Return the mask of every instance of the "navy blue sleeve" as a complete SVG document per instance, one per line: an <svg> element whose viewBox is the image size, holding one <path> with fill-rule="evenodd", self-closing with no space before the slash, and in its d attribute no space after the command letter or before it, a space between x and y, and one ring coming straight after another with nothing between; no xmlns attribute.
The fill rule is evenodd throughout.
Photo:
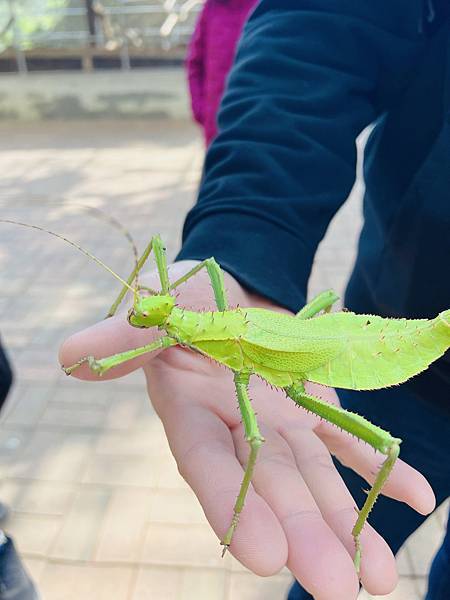
<svg viewBox="0 0 450 600"><path fill-rule="evenodd" d="M315 253L332 217L347 197L354 182L356 157L355 140L359 133L389 106L412 70L422 44L420 33L422 0L262 0L245 28L219 115L219 134L207 154L202 182L197 203L189 213L184 226L183 246L176 260L213 257L244 286L294 311L304 304L308 279Z"/></svg>

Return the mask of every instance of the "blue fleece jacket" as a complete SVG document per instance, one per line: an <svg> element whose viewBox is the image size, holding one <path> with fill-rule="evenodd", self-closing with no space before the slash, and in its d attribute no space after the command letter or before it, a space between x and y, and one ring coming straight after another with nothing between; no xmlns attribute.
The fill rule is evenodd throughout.
<svg viewBox="0 0 450 600"><path fill-rule="evenodd" d="M440 0L262 0L245 28L219 116L219 133L207 155L198 201L186 218L180 259L213 257L245 286L295 311L303 305L314 255L332 217L347 198L355 179L355 139L368 124L377 123L366 148L364 222L356 264L344 299L348 309L391 316L430 317L450 306L450 2ZM410 384L415 390L450 412L450 362L448 355Z"/></svg>

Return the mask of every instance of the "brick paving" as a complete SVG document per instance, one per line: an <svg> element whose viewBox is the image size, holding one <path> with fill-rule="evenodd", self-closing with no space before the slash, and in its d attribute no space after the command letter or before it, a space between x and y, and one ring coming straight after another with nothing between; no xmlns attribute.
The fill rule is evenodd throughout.
<svg viewBox="0 0 450 600"><path fill-rule="evenodd" d="M2 225L0 252L0 330L16 370L16 382L0 423L0 448L2 463L0 498L13 508L4 528L13 535L29 569L40 588L44 600L267 600L282 599L291 579L287 571L268 579L255 577L230 556L220 560L217 540L207 524L194 496L178 474L159 421L148 402L140 372L116 382L91 385L69 380L60 373L56 358L58 346L68 334L103 317L115 293L110 277L70 248L44 234ZM2 125L0 132L0 212L3 217L46 225L91 249L117 271L127 275L133 260L125 239L105 225L74 208L73 202L102 207L123 222L142 247L153 232L161 232L172 258L178 246L183 216L194 200L202 163L202 145L193 127L182 121L151 121L145 122ZM360 189L357 185L354 194L332 225L318 254L310 288L312 293L331 286L341 291L352 261L360 222ZM429 562L443 535L446 510L442 508L412 537L399 557L400 584L389 600L420 600L423 596Z"/></svg>

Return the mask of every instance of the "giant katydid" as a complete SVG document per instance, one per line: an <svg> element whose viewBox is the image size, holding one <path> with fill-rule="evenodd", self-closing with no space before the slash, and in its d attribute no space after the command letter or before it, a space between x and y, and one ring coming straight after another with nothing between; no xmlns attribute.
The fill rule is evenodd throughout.
<svg viewBox="0 0 450 600"><path fill-rule="evenodd" d="M123 287L108 315L113 315L128 290L133 293L133 303L128 313L128 321L132 326L142 328L157 327L166 333L159 340L141 347L99 359L92 356L84 357L64 370L68 375L85 362L98 375L137 356L178 345L188 348L229 368L233 373L236 393L250 452L231 523L222 541L225 552L232 540L251 480L259 448L264 441L248 396L249 378L255 374L277 388L282 388L296 404L363 440L387 456L358 515L352 533L355 543L355 567L359 571L361 559L360 535L369 514L398 457L401 441L361 417L306 393L304 382L309 381L335 387L360 390L376 389L401 383L425 369L450 347L450 310L446 310L433 319L388 319L370 315L359 315L349 312L329 313L337 297L332 291L321 293L294 316L258 308L229 308L221 268L213 258L206 259L174 282L169 281L164 245L159 237L154 235L127 281L121 280ZM206 269L212 284L217 311L193 312L177 306L173 291L202 269ZM153 250L161 286L160 292L137 284L137 275Z"/></svg>

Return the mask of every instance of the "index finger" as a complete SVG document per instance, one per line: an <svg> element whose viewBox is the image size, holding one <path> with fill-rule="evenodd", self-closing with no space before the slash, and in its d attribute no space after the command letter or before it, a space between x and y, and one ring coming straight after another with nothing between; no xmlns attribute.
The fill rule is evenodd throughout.
<svg viewBox="0 0 450 600"><path fill-rule="evenodd" d="M74 334L65 341L60 348L59 359L62 366L69 366L76 363L80 359L87 356L92 356L97 359L103 358L121 352L137 348L158 339L161 335L157 328L143 329L132 327L128 322L123 313L97 323L90 327ZM155 351L125 362L102 375L101 379L112 379L123 376L143 366L160 352ZM87 364L83 364L73 372L73 376L86 380L97 380L101 378L90 370Z"/></svg>
<svg viewBox="0 0 450 600"><path fill-rule="evenodd" d="M155 368L146 369L152 401L163 423L169 443L180 473L194 491L202 506L207 519L220 539L225 535L233 516L234 506L243 477L243 469L237 457L229 426L222 417L198 397L215 391L205 389L205 379L199 384L189 383L188 379L197 375L183 372L183 378L178 377L178 384L172 369L157 368L162 359L155 361ZM233 555L252 571L262 576L272 575L285 566L287 559L287 540L278 519L268 504L251 488L247 495L244 509L234 536L231 548Z"/></svg>

